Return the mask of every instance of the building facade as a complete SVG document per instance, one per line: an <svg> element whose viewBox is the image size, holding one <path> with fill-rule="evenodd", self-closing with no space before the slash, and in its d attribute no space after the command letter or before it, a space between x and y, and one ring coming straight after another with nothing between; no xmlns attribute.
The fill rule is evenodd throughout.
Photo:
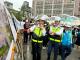
<svg viewBox="0 0 80 60"><path fill-rule="evenodd" d="M33 14L34 16L42 14L45 14L49 16L57 15L61 14L65 14L74 15L74 4L75 4L74 0L33 0L33 9L32 7Z"/></svg>
<svg viewBox="0 0 80 60"><path fill-rule="evenodd" d="M80 0L75 0L75 13L74 11L75 15L76 16L80 17Z"/></svg>

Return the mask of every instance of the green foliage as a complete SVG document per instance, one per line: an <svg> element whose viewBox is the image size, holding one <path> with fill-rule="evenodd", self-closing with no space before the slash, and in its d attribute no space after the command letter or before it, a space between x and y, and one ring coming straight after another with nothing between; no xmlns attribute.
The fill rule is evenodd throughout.
<svg viewBox="0 0 80 60"><path fill-rule="evenodd" d="M12 12L17 19L21 21L22 20L22 16L23 16L20 11L16 12L14 11Z"/></svg>
<svg viewBox="0 0 80 60"><path fill-rule="evenodd" d="M10 42L12 42L13 38L13 36L11 34L9 37Z"/></svg>
<svg viewBox="0 0 80 60"><path fill-rule="evenodd" d="M10 43L13 39L13 36L9 25L7 25L6 28L7 33L9 34L8 39L9 37Z"/></svg>
<svg viewBox="0 0 80 60"><path fill-rule="evenodd" d="M14 14L14 15L20 22L22 20L23 14L22 15L21 11L17 11L13 9L8 9L10 13L10 14Z"/></svg>
<svg viewBox="0 0 80 60"><path fill-rule="evenodd" d="M0 56L3 56L6 52L8 48L7 44L6 46L5 44L1 49L0 47Z"/></svg>

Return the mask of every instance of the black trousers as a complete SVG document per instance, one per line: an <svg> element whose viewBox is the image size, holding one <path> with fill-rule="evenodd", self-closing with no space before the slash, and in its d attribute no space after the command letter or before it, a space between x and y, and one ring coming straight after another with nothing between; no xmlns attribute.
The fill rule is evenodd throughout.
<svg viewBox="0 0 80 60"><path fill-rule="evenodd" d="M71 50L72 46L73 45L66 46L62 45L62 49L61 47L62 51L61 49L62 53L61 54L62 60L66 60L66 58L71 54L72 48Z"/></svg>
<svg viewBox="0 0 80 60"><path fill-rule="evenodd" d="M41 55L42 45L43 44L39 43L32 42L32 52L33 60L41 60Z"/></svg>
<svg viewBox="0 0 80 60"><path fill-rule="evenodd" d="M24 32L24 43L27 43L28 42L28 38L29 40L30 42L32 33L30 33ZM29 36L30 37L28 37L28 36Z"/></svg>
<svg viewBox="0 0 80 60"><path fill-rule="evenodd" d="M48 54L47 60L50 60L51 52L53 48L54 55L54 59L52 60L57 60L58 55L59 51L59 43L57 42L49 41L48 50L47 56Z"/></svg>
<svg viewBox="0 0 80 60"><path fill-rule="evenodd" d="M49 40L47 35L42 38L43 42L43 46L46 47Z"/></svg>
<svg viewBox="0 0 80 60"><path fill-rule="evenodd" d="M28 39L28 33L26 32L24 32L24 43L27 43Z"/></svg>

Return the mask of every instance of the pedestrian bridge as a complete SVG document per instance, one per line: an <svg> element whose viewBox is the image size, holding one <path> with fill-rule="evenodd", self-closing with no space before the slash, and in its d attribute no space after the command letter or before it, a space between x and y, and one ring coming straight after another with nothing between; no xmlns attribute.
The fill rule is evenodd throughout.
<svg viewBox="0 0 80 60"><path fill-rule="evenodd" d="M31 49L31 41L28 41L28 45L23 44L23 30L22 32L24 22L21 22L16 19L14 15L11 16L9 12L5 6L4 5L3 0L0 0L0 26L6 23L7 21L9 25L14 39L13 39L9 45L10 46L7 54L6 55L5 59L4 60L32 60ZM71 54L68 58L67 60L80 60L79 58L80 56L80 50L78 50L75 48L74 48ZM47 49L43 50L45 49L42 49L42 53L41 56L42 56L41 60L48 60L46 59L47 57ZM52 59L53 57L53 53L51 56L51 60L54 60ZM60 58L60 55L58 60L62 60ZM6 22L4 21L7 20ZM0 59L2 60L4 59Z"/></svg>

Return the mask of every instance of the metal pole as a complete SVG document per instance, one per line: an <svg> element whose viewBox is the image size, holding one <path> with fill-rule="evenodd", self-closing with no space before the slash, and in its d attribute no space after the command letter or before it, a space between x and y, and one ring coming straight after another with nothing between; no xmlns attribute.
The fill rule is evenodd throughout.
<svg viewBox="0 0 80 60"><path fill-rule="evenodd" d="M43 13L44 15L45 5L45 0L43 2Z"/></svg>
<svg viewBox="0 0 80 60"><path fill-rule="evenodd" d="M74 1L74 5L73 12L73 17L75 14L75 0Z"/></svg>
<svg viewBox="0 0 80 60"><path fill-rule="evenodd" d="M64 12L64 0L62 0L62 15Z"/></svg>
<svg viewBox="0 0 80 60"><path fill-rule="evenodd" d="M51 14L53 17L53 13L54 5L54 0L52 2L52 14Z"/></svg>
<svg viewBox="0 0 80 60"><path fill-rule="evenodd" d="M37 8L36 4L36 0L35 3L35 17L36 15L36 6Z"/></svg>

